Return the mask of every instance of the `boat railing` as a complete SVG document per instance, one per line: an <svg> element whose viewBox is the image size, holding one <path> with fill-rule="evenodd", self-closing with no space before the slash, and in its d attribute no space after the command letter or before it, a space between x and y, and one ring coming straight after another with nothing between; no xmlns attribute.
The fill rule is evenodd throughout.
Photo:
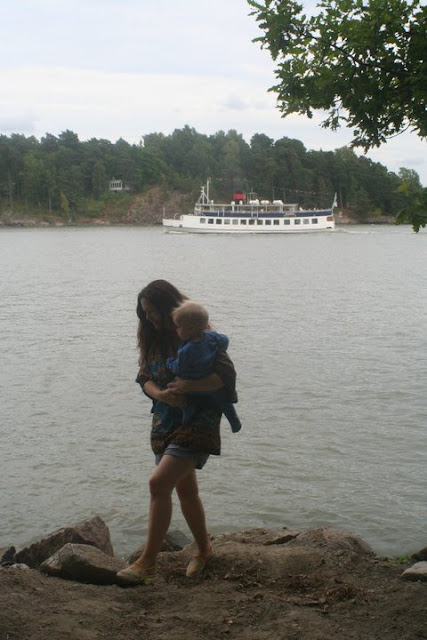
<svg viewBox="0 0 427 640"><path fill-rule="evenodd" d="M262 206L258 204L235 204L225 205L209 203L210 204L201 203L197 203L194 210L195 215L211 215L223 217L228 216L250 215L252 217L257 217L260 215L270 215L274 214L287 215L294 215L297 209L297 205L293 204L269 205Z"/></svg>

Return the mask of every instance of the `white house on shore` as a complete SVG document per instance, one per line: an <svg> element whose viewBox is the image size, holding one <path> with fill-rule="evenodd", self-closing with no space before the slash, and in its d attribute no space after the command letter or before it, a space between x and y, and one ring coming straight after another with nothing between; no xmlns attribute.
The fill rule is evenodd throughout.
<svg viewBox="0 0 427 640"><path fill-rule="evenodd" d="M114 178L112 178L109 182L109 190L115 192L130 191L130 187L128 185L124 184L122 180L118 180Z"/></svg>

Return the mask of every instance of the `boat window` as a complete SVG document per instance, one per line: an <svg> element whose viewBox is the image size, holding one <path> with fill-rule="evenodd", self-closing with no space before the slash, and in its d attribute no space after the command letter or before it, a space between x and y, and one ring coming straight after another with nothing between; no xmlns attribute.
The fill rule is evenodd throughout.
<svg viewBox="0 0 427 640"><path fill-rule="evenodd" d="M330 222L334 220L333 216L327 216L327 218L326 218L328 222Z"/></svg>
<svg viewBox="0 0 427 640"><path fill-rule="evenodd" d="M312 218L312 224L316 224L318 223L318 219L316 218Z"/></svg>
<svg viewBox="0 0 427 640"><path fill-rule="evenodd" d="M308 218L307 218L303 220L303 224L309 224L309 222L310 222Z"/></svg>
<svg viewBox="0 0 427 640"><path fill-rule="evenodd" d="M299 225L301 222L301 220L299 219L295 219L294 222L295 225Z"/></svg>
<svg viewBox="0 0 427 640"><path fill-rule="evenodd" d="M225 225L229 225L230 223L230 219L224 219L224 223Z"/></svg>
<svg viewBox="0 0 427 640"><path fill-rule="evenodd" d="M200 222L201 224L206 223L206 218L202 218L204 217L200 218Z"/></svg>
<svg viewBox="0 0 427 640"><path fill-rule="evenodd" d="M274 219L273 224L275 225L279 225L279 221L278 219Z"/></svg>
<svg viewBox="0 0 427 640"><path fill-rule="evenodd" d="M233 219L232 223L233 225L237 225L239 222L239 220L237 219Z"/></svg>
<svg viewBox="0 0 427 640"><path fill-rule="evenodd" d="M271 225L271 220L265 220L265 224L267 225Z"/></svg>
<svg viewBox="0 0 427 640"><path fill-rule="evenodd" d="M208 220L208 224L213 224L214 222L213 218L209 218Z"/></svg>
<svg viewBox="0 0 427 640"><path fill-rule="evenodd" d="M257 219L257 225L261 225L263 224L263 220L261 219Z"/></svg>
<svg viewBox="0 0 427 640"><path fill-rule="evenodd" d="M285 225L290 225L290 219L285 219L284 222Z"/></svg>
<svg viewBox="0 0 427 640"><path fill-rule="evenodd" d="M241 219L240 222L242 225L246 225L246 221L245 219Z"/></svg>
<svg viewBox="0 0 427 640"><path fill-rule="evenodd" d="M253 219L249 219L249 225L253 225L255 224L255 220Z"/></svg>
<svg viewBox="0 0 427 640"><path fill-rule="evenodd" d="M216 219L216 223L217 225L222 224L222 219L218 219L220 218Z"/></svg>

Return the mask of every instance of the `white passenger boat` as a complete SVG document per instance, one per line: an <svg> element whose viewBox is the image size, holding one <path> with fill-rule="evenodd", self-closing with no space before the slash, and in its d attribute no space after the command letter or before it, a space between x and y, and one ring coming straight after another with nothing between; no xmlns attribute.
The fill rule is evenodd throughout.
<svg viewBox="0 0 427 640"><path fill-rule="evenodd" d="M315 209L303 210L296 204L288 204L278 200L270 201L257 199L255 194L246 194L240 191L235 193L231 202L226 204L218 204L209 198L209 180L207 185L202 187L201 194L195 205L193 213L163 219L163 227L166 232L221 233L286 233L315 232L335 229L333 210L336 205L336 197L330 209Z"/></svg>

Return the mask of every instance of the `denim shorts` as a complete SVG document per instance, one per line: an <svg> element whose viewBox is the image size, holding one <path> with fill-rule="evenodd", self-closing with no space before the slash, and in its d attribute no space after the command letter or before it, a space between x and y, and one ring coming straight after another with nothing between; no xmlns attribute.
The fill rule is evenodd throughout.
<svg viewBox="0 0 427 640"><path fill-rule="evenodd" d="M162 456L166 454L171 455L178 457L185 458L194 459L196 463L195 468L198 469L202 469L206 463L209 457L209 454L202 452L179 446L179 445L170 444L166 448L163 454L155 454L155 460L156 466L161 461Z"/></svg>

